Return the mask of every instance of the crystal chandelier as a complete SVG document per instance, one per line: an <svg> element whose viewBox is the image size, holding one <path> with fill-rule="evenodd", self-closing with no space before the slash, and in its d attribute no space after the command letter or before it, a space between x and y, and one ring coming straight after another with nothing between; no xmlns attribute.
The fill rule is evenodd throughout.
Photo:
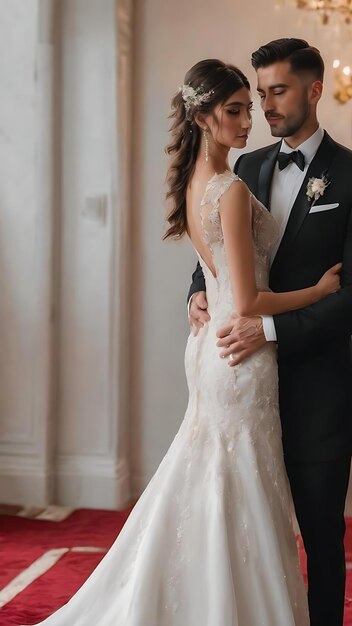
<svg viewBox="0 0 352 626"><path fill-rule="evenodd" d="M334 22L335 26L335 36L341 41L341 25L344 21L349 33L349 40L351 33L350 31L352 23L352 0L295 0L297 8L314 12L321 18L323 24L328 24L335 18ZM340 104L344 104L352 99L352 70L350 64L343 67L341 62L338 58L333 61L334 79L334 97Z"/></svg>
<svg viewBox="0 0 352 626"><path fill-rule="evenodd" d="M344 104L348 102L352 97L352 74L351 67L347 65L341 69L341 63L339 59L335 59L333 63L334 75L334 80L335 84L334 89L334 97L340 104Z"/></svg>
<svg viewBox="0 0 352 626"><path fill-rule="evenodd" d="M348 24L352 23L352 0L296 0L296 4L299 9L303 9L311 11L316 11L320 16L324 24L327 24L332 16L337 14L341 15L345 22Z"/></svg>

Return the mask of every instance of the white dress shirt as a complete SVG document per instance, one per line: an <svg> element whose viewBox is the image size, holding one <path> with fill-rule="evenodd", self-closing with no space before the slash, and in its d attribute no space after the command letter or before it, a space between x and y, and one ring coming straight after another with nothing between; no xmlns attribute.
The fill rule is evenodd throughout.
<svg viewBox="0 0 352 626"><path fill-rule="evenodd" d="M320 127L304 142L295 149L301 151L305 158L305 166L302 172L295 162L290 162L286 168L280 171L277 162L274 169L271 187L270 206L270 211L279 225L280 230L279 239L273 251L272 260L274 259L284 233L294 203L306 175L307 170L317 151L324 136L324 130ZM274 322L272 316L262 316L263 320L263 329L267 341L276 341L277 337ZM289 153L294 150L283 139L280 149L281 152Z"/></svg>

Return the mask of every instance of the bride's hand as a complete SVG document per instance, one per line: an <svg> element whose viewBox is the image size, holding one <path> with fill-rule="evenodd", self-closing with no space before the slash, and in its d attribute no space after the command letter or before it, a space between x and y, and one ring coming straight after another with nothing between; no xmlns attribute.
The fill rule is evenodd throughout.
<svg viewBox="0 0 352 626"><path fill-rule="evenodd" d="M320 298L323 298L328 295L337 292L340 288L340 283L341 281L340 274L342 267L342 263L338 263L328 270L317 283L317 286L319 290Z"/></svg>

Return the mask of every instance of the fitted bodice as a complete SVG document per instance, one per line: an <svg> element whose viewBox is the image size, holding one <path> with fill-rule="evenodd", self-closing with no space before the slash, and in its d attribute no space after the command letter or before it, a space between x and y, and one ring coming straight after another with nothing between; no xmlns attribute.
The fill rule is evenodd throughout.
<svg viewBox="0 0 352 626"><path fill-rule="evenodd" d="M204 242L210 250L216 272L216 278L198 253L206 282L208 305L211 314L225 315L236 310L230 283L229 270L227 262L221 220L219 210L221 196L225 193L234 182L240 180L237 175L227 170L220 174L216 174L209 180L201 203L200 214L202 225L202 234ZM271 254L279 235L279 229L276 221L267 209L251 194L253 245L255 260L255 274L257 290L264 291L269 291L269 274Z"/></svg>

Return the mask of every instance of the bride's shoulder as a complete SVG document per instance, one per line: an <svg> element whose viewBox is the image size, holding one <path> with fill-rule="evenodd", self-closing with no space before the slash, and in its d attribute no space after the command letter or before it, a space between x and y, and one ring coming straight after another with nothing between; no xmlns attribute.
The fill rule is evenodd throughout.
<svg viewBox="0 0 352 626"><path fill-rule="evenodd" d="M240 177L236 174L230 170L225 170L225 171L218 173L214 173L214 175L209 179L208 184L210 186L221 186L225 184L230 185L232 182L237 181L241 181Z"/></svg>
<svg viewBox="0 0 352 626"><path fill-rule="evenodd" d="M221 212L229 210L233 210L234 207L240 206L244 206L250 208L251 202L251 193L248 187L245 182L238 177L235 174L232 178L231 182L221 196L220 200L220 204L219 208Z"/></svg>
<svg viewBox="0 0 352 626"><path fill-rule="evenodd" d="M220 173L216 173L208 180L202 202L202 205L209 203L216 204L218 205L223 196L231 194L233 189L245 189L249 192L247 185L240 179L238 175L228 170Z"/></svg>

